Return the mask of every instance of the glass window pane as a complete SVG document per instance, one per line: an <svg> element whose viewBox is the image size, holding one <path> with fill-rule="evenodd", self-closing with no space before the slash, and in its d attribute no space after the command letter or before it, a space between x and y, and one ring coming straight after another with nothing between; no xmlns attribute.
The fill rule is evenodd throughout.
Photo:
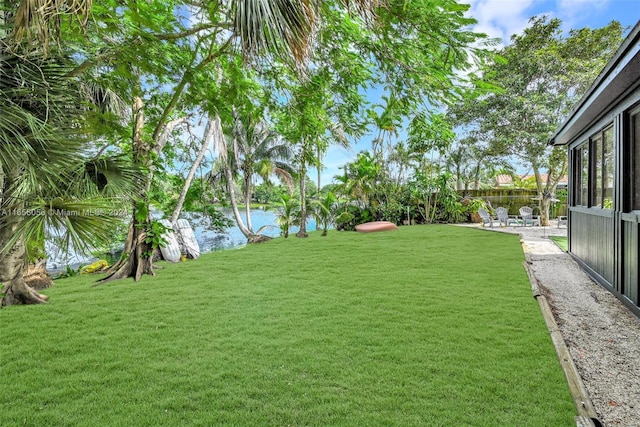
<svg viewBox="0 0 640 427"><path fill-rule="evenodd" d="M602 181L603 202L602 207L608 209L613 209L613 194L614 172L614 138L613 125L604 131L603 136L603 174Z"/></svg>
<svg viewBox="0 0 640 427"><path fill-rule="evenodd" d="M582 172L583 174L582 165L582 145L574 149L573 168L575 171L573 185L573 205L578 206L582 205Z"/></svg>
<svg viewBox="0 0 640 427"><path fill-rule="evenodd" d="M582 152L581 156L582 164L582 171L581 175L582 179L581 187L582 191L580 204L584 206L588 206L589 176L589 147L586 143L582 145Z"/></svg>
<svg viewBox="0 0 640 427"><path fill-rule="evenodd" d="M593 177L592 184L593 196L591 206L601 207L603 200L603 187L602 183L603 171L603 144L601 135L596 135L592 140L593 168Z"/></svg>
<svg viewBox="0 0 640 427"><path fill-rule="evenodd" d="M631 116L631 128L629 146L629 154L631 157L630 162L632 179L630 184L632 185L631 192L632 199L631 208L634 210L640 210L640 129L640 113Z"/></svg>

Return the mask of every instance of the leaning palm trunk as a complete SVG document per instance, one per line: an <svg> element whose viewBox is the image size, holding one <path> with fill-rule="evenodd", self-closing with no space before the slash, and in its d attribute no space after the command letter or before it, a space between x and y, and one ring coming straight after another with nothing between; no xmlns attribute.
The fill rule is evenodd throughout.
<svg viewBox="0 0 640 427"><path fill-rule="evenodd" d="M245 207L245 211L247 224L247 228L253 233L253 229L251 217L251 180L250 173L245 172L244 177L244 185L243 192L244 190Z"/></svg>
<svg viewBox="0 0 640 427"><path fill-rule="evenodd" d="M240 230L249 240L254 234L251 230L247 228L243 221L237 204L233 178L230 168L226 164L224 167L225 178L227 186L227 192L229 196L235 220Z"/></svg>
<svg viewBox="0 0 640 427"><path fill-rule="evenodd" d="M169 221L173 224L176 222L181 212L187 194L196 172L204 157L214 132L211 119L209 119L204 133L202 146L187 176L176 206Z"/></svg>
<svg viewBox="0 0 640 427"><path fill-rule="evenodd" d="M255 233L244 224L237 204L233 178L230 168L226 164L224 167L225 178L227 185L227 190L230 200L235 220L240 230L247 239L247 243L258 243L270 240L270 237L258 234Z"/></svg>
<svg viewBox="0 0 640 427"><path fill-rule="evenodd" d="M230 199L233 215L240 230L247 239L247 243L259 243L270 239L269 237L255 234L252 230L245 225L243 221L237 204L232 168L235 158L230 158L226 140L223 132L219 115L218 114L212 122L212 131L215 150L219 155L222 161L222 166L227 193Z"/></svg>

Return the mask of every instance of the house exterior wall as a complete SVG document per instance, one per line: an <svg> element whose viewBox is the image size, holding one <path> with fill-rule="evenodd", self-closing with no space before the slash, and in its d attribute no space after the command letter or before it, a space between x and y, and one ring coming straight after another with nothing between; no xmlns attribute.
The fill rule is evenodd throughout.
<svg viewBox="0 0 640 427"><path fill-rule="evenodd" d="M571 247L570 252L577 257L594 272L598 274L602 280L611 285L614 283L614 266L615 262L614 255L614 223L613 214L602 212L594 213L572 207L570 208L571 216L571 227L569 230L569 238L571 242ZM587 234L583 230L590 230Z"/></svg>
<svg viewBox="0 0 640 427"><path fill-rule="evenodd" d="M568 147L569 161L568 230L569 251L594 280L606 287L640 317L640 159L640 21L632 30L617 52L573 111L551 139L550 144Z"/></svg>
<svg viewBox="0 0 640 427"><path fill-rule="evenodd" d="M568 234L569 242L569 251L595 280L610 290L638 315L640 315L640 263L638 257L640 245L640 210L633 210L629 205L630 192L635 191L632 177L634 165L629 157L633 148L630 144L630 112L637 112L640 105L640 89L636 89L610 106L608 112L577 134L568 145L570 162L569 171L570 175L568 204L569 218ZM594 141L606 132L612 139L612 152L606 156L594 149ZM604 178L595 179L594 174L603 176L606 163L610 163L612 181L610 189L605 188ZM595 155L603 159L598 166L590 159L583 164L585 146L589 153L589 158ZM596 183L602 188L597 194L591 187ZM583 175L588 175L586 182ZM596 174L596 166L600 168Z"/></svg>
<svg viewBox="0 0 640 427"><path fill-rule="evenodd" d="M621 276L620 285L617 290L629 301L635 306L640 306L638 283L639 282L638 259L638 255L639 229L637 221L628 221L623 223L622 232L622 241L623 245L621 253L622 255L621 264Z"/></svg>

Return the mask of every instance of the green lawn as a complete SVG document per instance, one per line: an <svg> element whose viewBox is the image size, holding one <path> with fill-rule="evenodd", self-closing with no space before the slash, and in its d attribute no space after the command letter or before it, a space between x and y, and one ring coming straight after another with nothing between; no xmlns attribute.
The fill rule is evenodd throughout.
<svg viewBox="0 0 640 427"><path fill-rule="evenodd" d="M568 252L568 238L565 236L550 236L549 238L556 243L556 245L566 252L567 250Z"/></svg>
<svg viewBox="0 0 640 427"><path fill-rule="evenodd" d="M165 266L155 277L145 277L140 282L124 281L91 287L95 275L58 280L47 305L0 309L2 336L0 340L0 426L42 426L202 426L223 425L246 426L571 426L576 412L553 347L524 270L519 236L451 226L410 226L395 232L364 234L331 231L326 238L312 232L310 239L277 239L264 244L204 255L200 260Z"/></svg>

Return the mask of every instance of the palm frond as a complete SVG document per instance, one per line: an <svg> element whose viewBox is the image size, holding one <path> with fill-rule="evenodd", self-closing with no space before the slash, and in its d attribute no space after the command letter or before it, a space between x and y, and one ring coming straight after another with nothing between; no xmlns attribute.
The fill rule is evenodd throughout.
<svg viewBox="0 0 640 427"><path fill-rule="evenodd" d="M142 171L134 164L130 160L127 156L121 155L111 155L90 159L82 164L80 173L77 180L91 182L102 196L109 197L121 196L125 198L133 196L138 193L139 189L144 178Z"/></svg>
<svg viewBox="0 0 640 427"><path fill-rule="evenodd" d="M106 199L75 200L71 199L56 198L48 201L43 199L33 200L23 204L21 208L16 208L6 211L8 215L3 216L0 226L4 227L10 222L18 222L16 233L6 242L2 242L0 253L4 253L14 247L16 243L22 239L26 241L41 241L49 233L61 237L66 249L71 248L78 252L86 253L91 249L109 242L110 235L109 230L119 225L125 218L123 207L117 202Z"/></svg>
<svg viewBox="0 0 640 427"><path fill-rule="evenodd" d="M13 227L17 230L9 241L0 243L0 254L10 250L20 241L42 241L46 233L56 233L64 236L65 244L82 251L109 239L108 229L124 220L121 215L127 211L118 199L98 197L99 193L111 195L136 187L137 172L117 158L104 157L88 160L90 130L84 126L87 111L79 82L67 76L69 68L67 59L59 57L45 57L39 52L33 51L19 58L0 45L0 105L2 109L0 116L0 174L2 181L0 208L5 215L0 216L0 227Z"/></svg>
<svg viewBox="0 0 640 427"><path fill-rule="evenodd" d="M13 38L16 44L19 44L25 40L34 44L47 48L52 42L57 42L60 34L60 16L67 15L75 16L81 25L86 25L92 4L92 0L20 0L13 22L14 31Z"/></svg>
<svg viewBox="0 0 640 427"><path fill-rule="evenodd" d="M317 0L304 0L300 1L284 0L235 0L234 5L234 26L239 36L243 53L248 57L268 50L286 59L290 56L300 65L308 57L319 19Z"/></svg>

